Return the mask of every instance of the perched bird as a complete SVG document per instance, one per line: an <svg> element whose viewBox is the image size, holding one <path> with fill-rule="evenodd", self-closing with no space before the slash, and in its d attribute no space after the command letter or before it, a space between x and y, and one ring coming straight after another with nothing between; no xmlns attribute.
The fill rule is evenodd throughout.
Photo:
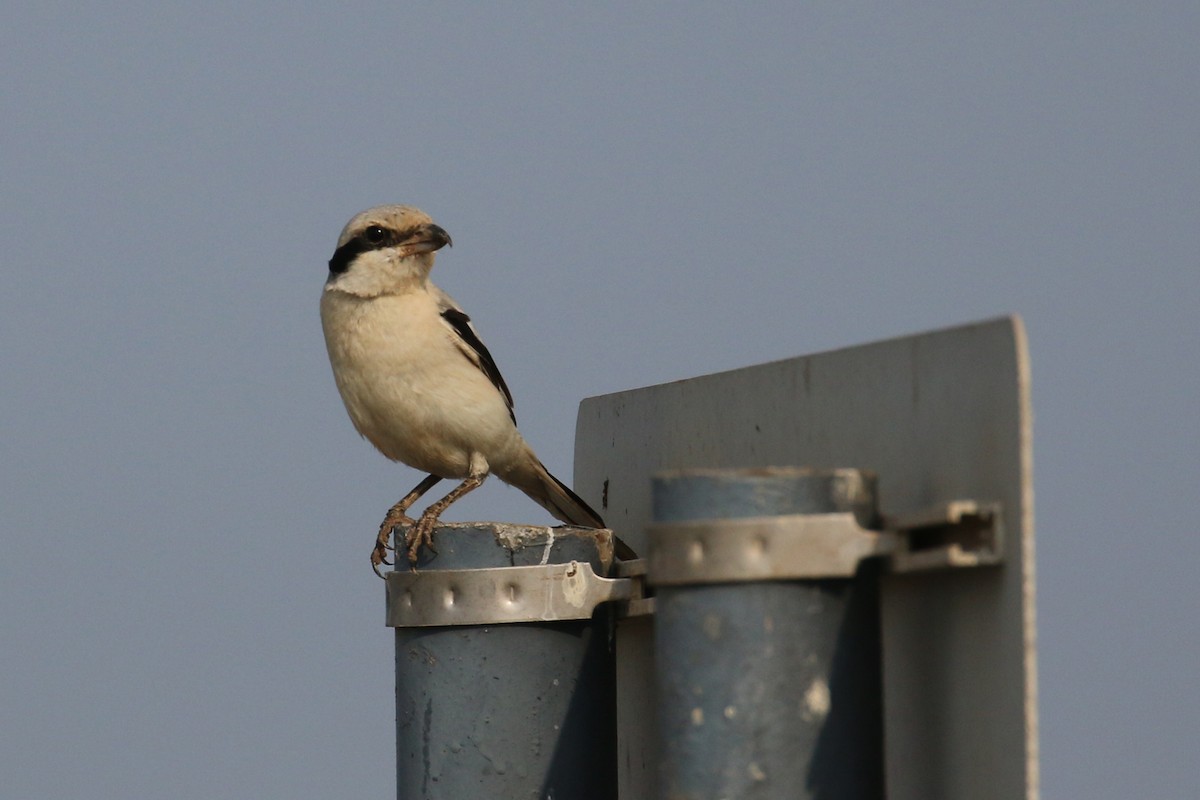
<svg viewBox="0 0 1200 800"><path fill-rule="evenodd" d="M387 457L429 474L387 512L370 558L378 574L394 526L407 525L407 557L414 564L421 546L430 545L439 516L455 501L481 485L491 472L521 490L561 522L603 529L604 521L583 500L547 470L517 430L511 394L492 357L467 316L451 298L429 280L436 250L451 244L450 235L423 212L410 206L392 205L370 208L353 217L340 233L320 302L322 325L335 381L355 429ZM456 488L429 506L415 522L406 512L424 494L445 477L461 480Z"/></svg>

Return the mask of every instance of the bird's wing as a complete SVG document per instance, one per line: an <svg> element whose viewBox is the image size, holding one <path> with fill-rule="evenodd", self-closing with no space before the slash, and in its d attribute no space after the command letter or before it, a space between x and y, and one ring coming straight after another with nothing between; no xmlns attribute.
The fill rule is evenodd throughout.
<svg viewBox="0 0 1200 800"><path fill-rule="evenodd" d="M481 370L504 397L510 416L515 424L514 402L511 393L486 345L481 340L474 328L468 315L446 294L439 289L436 293L442 318L448 326L453 340L460 352Z"/></svg>

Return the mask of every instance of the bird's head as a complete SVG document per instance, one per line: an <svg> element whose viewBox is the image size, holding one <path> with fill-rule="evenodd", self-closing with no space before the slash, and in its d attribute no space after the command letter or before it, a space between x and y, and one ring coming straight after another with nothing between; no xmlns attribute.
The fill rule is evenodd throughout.
<svg viewBox="0 0 1200 800"><path fill-rule="evenodd" d="M375 207L359 213L348 222L340 235L334 255L329 261L329 273L325 288L367 297L398 292L426 280L433 264L435 251L452 244L450 236L425 213L411 206L388 205Z"/></svg>

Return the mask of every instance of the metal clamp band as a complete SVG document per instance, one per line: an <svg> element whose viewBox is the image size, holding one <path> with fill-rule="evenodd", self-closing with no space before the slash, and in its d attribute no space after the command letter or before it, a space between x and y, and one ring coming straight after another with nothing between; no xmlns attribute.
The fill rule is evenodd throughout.
<svg viewBox="0 0 1200 800"><path fill-rule="evenodd" d="M589 563L573 561L568 563L531 566L452 570L426 570L418 572L392 572L387 574L387 627L416 627L559 621L589 619L598 605L606 602L630 599L633 595L632 581L626 578L610 579L597 576Z"/></svg>
<svg viewBox="0 0 1200 800"><path fill-rule="evenodd" d="M884 516L885 530L862 529L852 513L804 514L651 524L648 581L654 585L669 585L774 580L836 578L853 576L862 558L888 555L888 569L895 573L992 566L1003 562L1004 524L1000 506L961 499L902 516Z"/></svg>
<svg viewBox="0 0 1200 800"><path fill-rule="evenodd" d="M854 576L860 561L866 557L891 553L897 547L895 534L861 528L851 512L822 514L801 514L685 522L657 523L650 526L649 579L653 585L665 585L770 580L834 578Z"/></svg>

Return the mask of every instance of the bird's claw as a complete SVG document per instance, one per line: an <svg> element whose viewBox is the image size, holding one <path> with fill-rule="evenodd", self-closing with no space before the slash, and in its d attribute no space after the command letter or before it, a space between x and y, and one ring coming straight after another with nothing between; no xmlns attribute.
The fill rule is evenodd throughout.
<svg viewBox="0 0 1200 800"><path fill-rule="evenodd" d="M393 562L387 561L386 554L388 548L385 542L377 541L370 558L373 569L380 578L385 578L380 566L385 565L391 566Z"/></svg>
<svg viewBox="0 0 1200 800"><path fill-rule="evenodd" d="M436 555L437 551L433 544L433 533L438 521L436 515L422 515L422 517L408 528L406 537L408 561L415 568L418 561L420 549L423 545Z"/></svg>
<svg viewBox="0 0 1200 800"><path fill-rule="evenodd" d="M417 521L405 516L402 520L389 513L380 529L370 560L374 571L381 578L385 578L380 565L393 565L387 558L387 550L397 550L390 542L394 527L403 527L407 557L412 569L415 571L421 548L426 546L434 555L438 552L433 543L433 534L439 520L436 515L424 515Z"/></svg>
<svg viewBox="0 0 1200 800"><path fill-rule="evenodd" d="M415 521L402 512L392 508L388 513L380 526L376 542L371 555L371 563L376 574L380 577L384 577L381 570L381 565L391 566L392 562L387 559L387 551L395 549L391 542L391 537L394 529L398 527L411 527Z"/></svg>

